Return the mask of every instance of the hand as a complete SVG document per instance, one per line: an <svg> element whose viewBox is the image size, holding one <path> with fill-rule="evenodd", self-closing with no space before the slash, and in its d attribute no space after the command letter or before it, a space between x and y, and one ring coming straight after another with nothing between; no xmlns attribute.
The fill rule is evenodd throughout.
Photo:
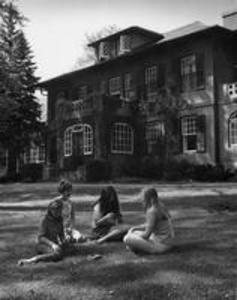
<svg viewBox="0 0 237 300"><path fill-rule="evenodd" d="M54 252L59 252L61 249L59 245L53 243L51 246Z"/></svg>

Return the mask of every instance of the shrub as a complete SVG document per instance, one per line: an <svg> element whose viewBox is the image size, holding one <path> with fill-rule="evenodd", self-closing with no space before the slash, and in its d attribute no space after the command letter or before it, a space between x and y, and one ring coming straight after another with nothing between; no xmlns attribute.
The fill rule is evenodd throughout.
<svg viewBox="0 0 237 300"><path fill-rule="evenodd" d="M142 159L139 170L140 176L145 177L143 178L157 179L161 179L163 175L164 163L158 158L154 156L147 156Z"/></svg>
<svg viewBox="0 0 237 300"><path fill-rule="evenodd" d="M213 165L207 164L205 165L196 165L194 171L194 179L200 181L222 181L226 180L229 176L228 170L224 170L226 169L221 165Z"/></svg>
<svg viewBox="0 0 237 300"><path fill-rule="evenodd" d="M41 164L32 163L30 164L26 164L22 167L21 174L21 178L23 181L30 182L34 182L42 179L43 165Z"/></svg>
<svg viewBox="0 0 237 300"><path fill-rule="evenodd" d="M171 159L165 163L163 177L167 180L175 180L192 179L194 166L193 164L184 159L179 161L180 160Z"/></svg>
<svg viewBox="0 0 237 300"><path fill-rule="evenodd" d="M97 159L98 160L93 160L89 161L86 165L86 181L93 181L109 180L111 177L111 166L110 162L105 160L101 160Z"/></svg>
<svg viewBox="0 0 237 300"><path fill-rule="evenodd" d="M64 160L63 171L76 171L78 167L78 166L82 165L84 161L84 157L81 155L77 155L79 156L75 156L65 157Z"/></svg>
<svg viewBox="0 0 237 300"><path fill-rule="evenodd" d="M137 160L133 159L131 159L127 160L124 164L123 162L122 171L122 175L130 177L139 176L139 172L140 172L139 168L139 164L138 164Z"/></svg>

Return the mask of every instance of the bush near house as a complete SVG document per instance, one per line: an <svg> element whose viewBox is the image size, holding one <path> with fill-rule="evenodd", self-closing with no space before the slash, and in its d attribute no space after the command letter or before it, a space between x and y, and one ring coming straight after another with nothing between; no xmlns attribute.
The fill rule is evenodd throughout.
<svg viewBox="0 0 237 300"><path fill-rule="evenodd" d="M168 181L187 180L194 180L207 182L214 181L225 181L233 175L228 169L226 169L221 165L202 164L200 165L192 163L184 159L179 161L180 160L170 159L166 162L163 161L155 157L150 157L148 156L141 161L140 170L140 176L146 178L159 180L163 179Z"/></svg>
<svg viewBox="0 0 237 300"><path fill-rule="evenodd" d="M22 168L21 172L20 173L20 177L22 181L29 182L33 182L37 181L42 180L43 170L43 164L29 163L31 164L25 164Z"/></svg>
<svg viewBox="0 0 237 300"><path fill-rule="evenodd" d="M94 160L92 160L86 163L86 181L90 181L93 182L98 181L107 180L111 179L112 170L111 165L109 161L96 159Z"/></svg>

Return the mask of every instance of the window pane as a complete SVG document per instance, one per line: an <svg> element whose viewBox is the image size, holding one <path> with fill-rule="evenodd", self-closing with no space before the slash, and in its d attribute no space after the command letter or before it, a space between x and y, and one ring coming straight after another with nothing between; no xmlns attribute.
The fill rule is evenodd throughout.
<svg viewBox="0 0 237 300"><path fill-rule="evenodd" d="M133 151L133 131L131 127L128 124L124 123L115 123L112 130L111 143L111 148L112 152L117 153L122 153L126 154L134 152Z"/></svg>

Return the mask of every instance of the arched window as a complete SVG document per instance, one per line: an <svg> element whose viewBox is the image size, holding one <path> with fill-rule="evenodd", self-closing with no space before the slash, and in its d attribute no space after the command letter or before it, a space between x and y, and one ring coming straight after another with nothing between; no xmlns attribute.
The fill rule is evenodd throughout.
<svg viewBox="0 0 237 300"><path fill-rule="evenodd" d="M70 156L73 154L77 155L76 154L80 153L85 155L89 155L93 153L93 127L87 124L76 124L72 126L67 128L64 133L64 156Z"/></svg>
<svg viewBox="0 0 237 300"><path fill-rule="evenodd" d="M229 123L229 144L230 146L235 145L237 145L237 112L235 112L230 116Z"/></svg>
<svg viewBox="0 0 237 300"><path fill-rule="evenodd" d="M134 149L134 135L132 127L129 124L125 123L115 123L112 128L111 137L111 151L112 153L125 154L132 154Z"/></svg>
<svg viewBox="0 0 237 300"><path fill-rule="evenodd" d="M83 137L83 147L84 155L88 155L93 153L93 130L91 126L87 124L84 124Z"/></svg>

